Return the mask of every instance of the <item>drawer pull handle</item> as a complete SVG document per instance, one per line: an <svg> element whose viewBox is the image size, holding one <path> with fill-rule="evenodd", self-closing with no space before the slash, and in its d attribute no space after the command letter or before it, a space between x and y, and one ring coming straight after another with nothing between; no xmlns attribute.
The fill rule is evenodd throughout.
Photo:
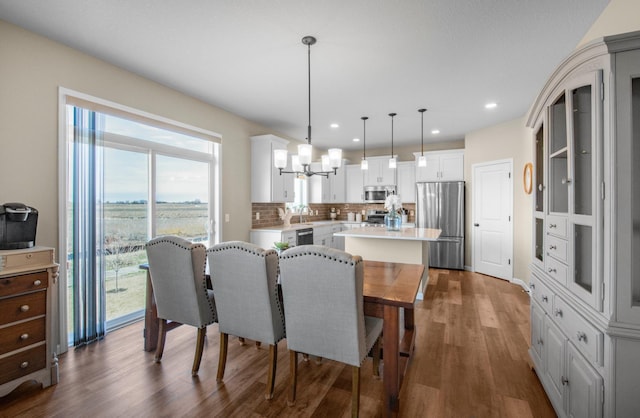
<svg viewBox="0 0 640 418"><path fill-rule="evenodd" d="M550 245L549 248L551 250L555 250L557 249L556 245Z"/></svg>
<svg viewBox="0 0 640 418"><path fill-rule="evenodd" d="M542 339L538 339L538 345L543 345L544 344Z"/></svg>
<svg viewBox="0 0 640 418"><path fill-rule="evenodd" d="M561 378L562 385L565 386L569 384L569 382L567 378L563 376Z"/></svg>
<svg viewBox="0 0 640 418"><path fill-rule="evenodd" d="M544 294L541 298L543 302L548 302L548 297L545 295Z"/></svg>
<svg viewBox="0 0 640 418"><path fill-rule="evenodd" d="M25 361L20 364L20 368L25 369L29 366L29 362L27 361Z"/></svg>
<svg viewBox="0 0 640 418"><path fill-rule="evenodd" d="M548 271L550 273L555 273L558 271L554 268L549 268Z"/></svg>
<svg viewBox="0 0 640 418"><path fill-rule="evenodd" d="M544 187L543 184L539 184L538 186L538 190L541 192L542 192Z"/></svg>
<svg viewBox="0 0 640 418"><path fill-rule="evenodd" d="M23 341L28 339L29 338L29 334L27 333L25 333L21 335L20 337L21 341L22 339Z"/></svg>
<svg viewBox="0 0 640 418"><path fill-rule="evenodd" d="M533 282L531 285L530 283L530 288L535 289L535 285Z"/></svg>
<svg viewBox="0 0 640 418"><path fill-rule="evenodd" d="M22 305L20 308L20 309L22 312L26 312L29 311L30 308L29 305Z"/></svg>
<svg viewBox="0 0 640 418"><path fill-rule="evenodd" d="M35 286L40 286L42 284L41 280L35 280L33 284Z"/></svg>
<svg viewBox="0 0 640 418"><path fill-rule="evenodd" d="M557 228L557 224L549 224L549 228L552 229Z"/></svg>
<svg viewBox="0 0 640 418"><path fill-rule="evenodd" d="M586 334L583 332L579 332L578 331L577 336L578 341L582 341L586 342L587 338Z"/></svg>
<svg viewBox="0 0 640 418"><path fill-rule="evenodd" d="M555 316L560 317L564 316L563 315L563 313L561 309L557 308L554 311Z"/></svg>
<svg viewBox="0 0 640 418"><path fill-rule="evenodd" d="M561 182L564 186L564 184L569 184L571 183L571 179L565 178L564 177L561 181Z"/></svg>

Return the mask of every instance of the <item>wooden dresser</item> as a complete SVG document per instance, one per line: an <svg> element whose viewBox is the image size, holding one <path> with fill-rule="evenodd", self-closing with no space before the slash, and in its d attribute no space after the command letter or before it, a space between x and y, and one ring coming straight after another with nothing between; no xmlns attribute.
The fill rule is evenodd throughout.
<svg viewBox="0 0 640 418"><path fill-rule="evenodd" d="M46 387L58 382L58 365L53 342L55 335L53 331L56 321L58 265L54 261L54 248L34 247L29 249L13 250L0 250L0 396L5 396L25 381L34 380Z"/></svg>

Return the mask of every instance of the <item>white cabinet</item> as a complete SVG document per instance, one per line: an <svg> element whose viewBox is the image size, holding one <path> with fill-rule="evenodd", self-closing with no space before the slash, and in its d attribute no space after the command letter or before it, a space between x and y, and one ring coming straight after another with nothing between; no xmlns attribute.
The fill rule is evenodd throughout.
<svg viewBox="0 0 640 418"><path fill-rule="evenodd" d="M637 180L640 176L640 94L640 31L596 40L576 51L557 68L536 99L527 117L527 126L533 129L533 176L531 268L531 356L541 381L559 416L584 417L634 416L640 408L640 397L637 389L640 385L640 184Z"/></svg>
<svg viewBox="0 0 640 418"><path fill-rule="evenodd" d="M364 186L375 185L396 185L396 169L389 168L389 157L367 157L368 165L368 169L364 170L365 182Z"/></svg>
<svg viewBox="0 0 640 418"><path fill-rule="evenodd" d="M277 149L286 149L288 141L273 135L262 135L251 137L251 201L258 203L269 203L294 202L294 178L292 174L279 174L279 170L275 167L273 159L273 151ZM290 155L287 170L290 170Z"/></svg>
<svg viewBox="0 0 640 418"><path fill-rule="evenodd" d="M309 178L309 203L342 203L346 202L346 164L347 160L343 160L342 166L337 170L336 174L331 174L327 177L319 175L316 175ZM321 171L322 167L320 162L315 162L311 164L311 170L316 172Z"/></svg>
<svg viewBox="0 0 640 418"><path fill-rule="evenodd" d="M415 184L416 183L415 176L415 163L411 161L407 162L397 162L397 193L400 197L402 203L415 203L415 195L416 191Z"/></svg>
<svg viewBox="0 0 640 418"><path fill-rule="evenodd" d="M360 165L352 164L354 165L348 165L345 167L346 181L346 203L362 203L364 199L363 195L364 191L363 171Z"/></svg>
<svg viewBox="0 0 640 418"><path fill-rule="evenodd" d="M264 249L270 249L274 248L274 242L288 242L290 246L296 246L296 230L290 230L283 231L279 230L252 230L250 233L250 242Z"/></svg>
<svg viewBox="0 0 640 418"><path fill-rule="evenodd" d="M424 153L427 163L427 167L418 167L417 162L421 153L418 152L414 153L416 165L416 182L423 182L446 181L464 181L464 150L448 150L446 151L433 151Z"/></svg>

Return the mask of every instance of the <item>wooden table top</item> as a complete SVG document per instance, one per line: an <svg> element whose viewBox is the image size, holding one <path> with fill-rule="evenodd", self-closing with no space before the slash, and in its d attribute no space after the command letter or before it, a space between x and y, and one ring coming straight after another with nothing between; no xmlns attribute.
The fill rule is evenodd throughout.
<svg viewBox="0 0 640 418"><path fill-rule="evenodd" d="M401 307L412 308L418 292L422 276L425 268L424 265L372 261L364 260L364 281L363 292L365 301L397 306Z"/></svg>

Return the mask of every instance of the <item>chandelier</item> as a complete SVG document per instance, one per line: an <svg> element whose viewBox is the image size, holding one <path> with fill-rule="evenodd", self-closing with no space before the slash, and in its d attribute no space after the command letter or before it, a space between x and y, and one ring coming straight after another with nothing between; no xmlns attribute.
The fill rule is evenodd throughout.
<svg viewBox="0 0 640 418"><path fill-rule="evenodd" d="M306 36L302 38L302 43L308 47L308 114L307 143L298 145L298 154L291 157L291 171L286 170L288 158L286 149L274 150L274 166L279 169L280 175L284 174L294 174L299 177L303 176L310 177L314 175L324 176L328 178L331 173L335 175L342 162L342 150L337 148L328 149L328 155L321 155L321 171L311 171L312 150L311 141L311 78L310 47L316 43L316 38L312 36Z"/></svg>

